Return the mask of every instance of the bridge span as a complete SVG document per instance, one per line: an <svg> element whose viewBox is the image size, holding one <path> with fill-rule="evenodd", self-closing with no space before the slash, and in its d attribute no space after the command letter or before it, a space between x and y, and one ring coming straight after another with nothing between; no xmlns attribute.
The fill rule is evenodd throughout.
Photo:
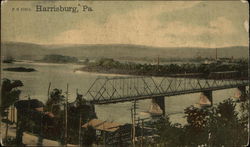
<svg viewBox="0 0 250 147"><path fill-rule="evenodd" d="M180 78L158 77L136 77L130 76L132 77L101 77L96 79L91 86L87 92L85 96L92 104L106 104L138 100L147 99L156 99L157 103L160 105L164 104L164 97L185 94L201 92L212 102L212 91L225 89L232 88L237 88L243 93L245 93L246 87L249 83L248 80L220 80L202 79Z"/></svg>

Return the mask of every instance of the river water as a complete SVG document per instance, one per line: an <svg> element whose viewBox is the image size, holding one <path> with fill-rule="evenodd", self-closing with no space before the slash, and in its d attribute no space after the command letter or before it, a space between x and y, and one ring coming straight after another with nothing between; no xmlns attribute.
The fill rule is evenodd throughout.
<svg viewBox="0 0 250 147"><path fill-rule="evenodd" d="M68 64L61 64L41 63L29 62L25 62L17 62L13 64L2 64L2 68L13 67L20 67L33 68L37 70L36 72L18 72L2 71L1 78L8 78L12 80L20 80L23 82L24 86L20 88L22 91L21 95L21 99L28 99L28 97L38 99L42 101L42 102L46 102L47 98L47 93L50 81L51 83L51 89L55 88L62 89L65 93L68 82L69 86L69 102L74 101L76 96L76 89L78 89L79 93L85 94L92 84L97 77L106 76L110 77L115 76L125 76L127 75L105 74L82 72L78 71L74 73L74 69L77 68L82 67L82 65ZM166 114L170 114L170 119L172 122L184 124L186 121L184 117L184 110L185 108L198 102L201 93L193 93L195 94L190 94L167 97L165 99L165 104ZM131 123L131 117L130 108L134 105L130 102L123 102L125 103L120 103L104 105L99 105L95 106L96 111L98 118L102 120L113 121L124 124L125 123ZM213 91L213 103L217 104L225 99L232 97L237 93L236 87L231 89ZM142 118L149 117L149 115L142 112L148 111L151 104L151 100L142 100L138 101L138 117Z"/></svg>

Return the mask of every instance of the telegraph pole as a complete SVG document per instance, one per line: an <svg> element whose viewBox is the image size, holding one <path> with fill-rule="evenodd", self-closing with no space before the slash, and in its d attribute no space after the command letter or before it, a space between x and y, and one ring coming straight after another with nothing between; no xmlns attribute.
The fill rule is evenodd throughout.
<svg viewBox="0 0 250 147"><path fill-rule="evenodd" d="M49 101L50 98L50 91L51 83L50 81L47 94L48 98Z"/></svg>
<svg viewBox="0 0 250 147"><path fill-rule="evenodd" d="M142 131L141 138L142 136L141 145L143 147L143 143L144 135L144 120L142 118L141 122L142 120Z"/></svg>
<svg viewBox="0 0 250 147"><path fill-rule="evenodd" d="M81 146L81 119L82 119L81 115L81 111L80 112L79 126L79 146Z"/></svg>
<svg viewBox="0 0 250 147"><path fill-rule="evenodd" d="M135 131L136 133L135 128L135 123L136 115L135 117L136 113L136 99L134 102L133 115L133 146L135 146Z"/></svg>
<svg viewBox="0 0 250 147"><path fill-rule="evenodd" d="M69 85L67 84L66 100L66 104L64 105L66 105L65 118L65 139L64 137L65 141L65 146L67 147L67 142L68 132L67 127L68 129L68 120L67 122L68 114L68 89Z"/></svg>
<svg viewBox="0 0 250 147"><path fill-rule="evenodd" d="M160 60L158 55L157 62L157 71L159 71L159 66Z"/></svg>
<svg viewBox="0 0 250 147"><path fill-rule="evenodd" d="M133 112L133 108L131 108L131 119L132 123L131 134L131 142L134 147L134 140L133 136L134 128L134 121Z"/></svg>
<svg viewBox="0 0 250 147"><path fill-rule="evenodd" d="M135 146L135 142L136 132L135 124L136 118L136 116L137 102L135 98L134 101L133 108L131 109L132 119L132 127L133 125L132 130L132 140L133 146Z"/></svg>

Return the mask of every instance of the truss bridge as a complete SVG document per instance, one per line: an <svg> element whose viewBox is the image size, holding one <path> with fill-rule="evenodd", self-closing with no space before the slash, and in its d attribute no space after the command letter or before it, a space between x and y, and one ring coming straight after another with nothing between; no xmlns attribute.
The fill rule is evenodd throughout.
<svg viewBox="0 0 250 147"><path fill-rule="evenodd" d="M243 92L245 92L245 88L248 84L248 80L221 80L201 79L185 78L153 77L136 77L130 76L132 77L101 77L96 79L91 86L87 92L85 96L91 103L96 104L108 104L112 103L125 102L129 101L146 99L159 98L163 98L169 96L179 95L192 93L203 92L212 102L212 91L225 89L232 88L238 88Z"/></svg>

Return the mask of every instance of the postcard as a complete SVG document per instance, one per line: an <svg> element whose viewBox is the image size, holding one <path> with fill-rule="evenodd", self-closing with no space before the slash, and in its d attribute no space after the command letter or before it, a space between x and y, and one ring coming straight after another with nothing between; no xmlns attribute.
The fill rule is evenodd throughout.
<svg viewBox="0 0 250 147"><path fill-rule="evenodd" d="M7 146L161 146L165 147L184 146L243 146L248 144L249 136L249 73L249 4L246 0L230 1L125 1L55 0L6 0L1 2L1 126L1 144Z"/></svg>

